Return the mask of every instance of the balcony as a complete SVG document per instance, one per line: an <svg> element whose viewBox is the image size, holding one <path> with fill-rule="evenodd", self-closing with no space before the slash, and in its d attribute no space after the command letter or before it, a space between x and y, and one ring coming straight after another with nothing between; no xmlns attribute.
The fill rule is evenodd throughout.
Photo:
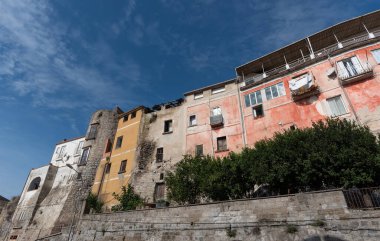
<svg viewBox="0 0 380 241"><path fill-rule="evenodd" d="M223 117L220 113L220 115L215 115L210 117L210 124L212 128L214 128L218 127L223 126Z"/></svg>
<svg viewBox="0 0 380 241"><path fill-rule="evenodd" d="M318 95L320 92L319 88L315 81L313 76L309 73L306 74L301 76L295 79L293 79L289 81L289 85L291 92L293 100L296 101L315 95Z"/></svg>
<svg viewBox="0 0 380 241"><path fill-rule="evenodd" d="M342 86L347 85L363 80L368 79L373 77L373 68L371 65L367 64L365 65L352 65L351 68L337 68L338 78Z"/></svg>

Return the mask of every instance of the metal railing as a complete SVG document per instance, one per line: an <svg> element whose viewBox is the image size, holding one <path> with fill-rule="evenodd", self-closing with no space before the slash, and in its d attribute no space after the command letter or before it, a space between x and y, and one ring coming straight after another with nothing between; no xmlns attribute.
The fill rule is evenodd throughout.
<svg viewBox="0 0 380 241"><path fill-rule="evenodd" d="M365 64L351 64L350 66L346 67L337 67L338 76L339 80L344 81L348 80L352 78L355 78L361 75L367 74L368 73L369 74L373 72L373 70L372 66L367 63Z"/></svg>
<svg viewBox="0 0 380 241"><path fill-rule="evenodd" d="M380 208L380 187L375 187L373 188L352 188L347 190L343 190L343 192L347 205L348 208L353 209L367 209Z"/></svg>
<svg viewBox="0 0 380 241"><path fill-rule="evenodd" d="M309 55L306 55L301 58L295 60L288 63L289 68L287 68L286 64L280 66L272 69L268 71L265 71L267 77L275 75L289 70L307 62L312 60L310 52ZM315 59L325 57L338 50L339 50L338 43L336 43L314 52ZM357 43L366 41L370 39L368 33L367 33L348 39L344 40L340 42L344 48L348 47ZM246 85L262 80L263 78L262 74L244 79ZM380 37L380 30L372 31L375 37L375 38Z"/></svg>

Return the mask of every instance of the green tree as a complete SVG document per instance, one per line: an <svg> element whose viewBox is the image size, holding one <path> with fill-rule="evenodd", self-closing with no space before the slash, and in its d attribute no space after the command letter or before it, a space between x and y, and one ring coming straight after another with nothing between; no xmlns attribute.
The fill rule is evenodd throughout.
<svg viewBox="0 0 380 241"><path fill-rule="evenodd" d="M139 206L143 204L143 200L139 195L135 193L133 187L129 184L128 183L128 187L124 186L122 186L120 194L113 193L114 198L120 202L121 203L117 205L113 207L112 206L112 211L121 211L134 210Z"/></svg>
<svg viewBox="0 0 380 241"><path fill-rule="evenodd" d="M91 210L92 210L96 213L101 213L104 203L98 199L98 196L90 192L86 200L87 207Z"/></svg>

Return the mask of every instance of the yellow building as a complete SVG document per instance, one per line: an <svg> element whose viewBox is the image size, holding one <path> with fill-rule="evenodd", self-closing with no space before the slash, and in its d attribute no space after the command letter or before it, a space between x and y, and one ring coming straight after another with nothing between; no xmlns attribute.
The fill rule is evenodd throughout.
<svg viewBox="0 0 380 241"><path fill-rule="evenodd" d="M130 180L131 175L136 165L136 151L138 146L138 142L140 129L140 124L146 108L141 106L119 115L118 125L114 139L115 140L110 140L106 143L105 152L101 161L98 167L93 187L92 188L92 193L97 194L100 200L104 202L104 208L108 209L119 203L112 194L121 192L121 186L127 186Z"/></svg>

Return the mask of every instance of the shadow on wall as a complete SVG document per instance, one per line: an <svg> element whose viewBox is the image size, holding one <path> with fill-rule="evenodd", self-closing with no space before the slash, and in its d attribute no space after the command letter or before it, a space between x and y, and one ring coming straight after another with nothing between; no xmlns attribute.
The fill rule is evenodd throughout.
<svg viewBox="0 0 380 241"><path fill-rule="evenodd" d="M325 235L324 237L323 235L323 239L321 236L313 236L305 239L302 241L346 241L343 239L327 235Z"/></svg>

